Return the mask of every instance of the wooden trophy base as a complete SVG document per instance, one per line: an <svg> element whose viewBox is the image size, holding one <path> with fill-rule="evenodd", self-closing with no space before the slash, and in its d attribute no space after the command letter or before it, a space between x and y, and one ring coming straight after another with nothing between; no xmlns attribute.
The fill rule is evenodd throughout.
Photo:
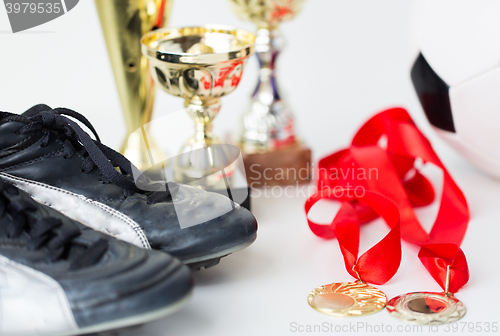
<svg viewBox="0 0 500 336"><path fill-rule="evenodd" d="M283 186L307 183L310 181L312 173L311 160L311 150L300 144L295 146L270 152L261 153L243 154L243 160L245 168L246 177L249 187L256 188L270 186Z"/></svg>

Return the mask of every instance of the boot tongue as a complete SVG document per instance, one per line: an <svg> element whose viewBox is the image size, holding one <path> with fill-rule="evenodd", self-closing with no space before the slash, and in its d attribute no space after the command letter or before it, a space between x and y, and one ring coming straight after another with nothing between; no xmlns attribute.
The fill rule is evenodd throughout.
<svg viewBox="0 0 500 336"><path fill-rule="evenodd" d="M32 107L23 113L22 115L29 118L30 117L34 116L42 112L44 112L52 110L52 108L44 104L39 104Z"/></svg>

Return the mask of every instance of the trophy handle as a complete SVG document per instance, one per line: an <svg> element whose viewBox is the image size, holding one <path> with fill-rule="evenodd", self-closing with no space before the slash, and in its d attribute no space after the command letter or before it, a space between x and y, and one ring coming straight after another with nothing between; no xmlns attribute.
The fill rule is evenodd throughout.
<svg viewBox="0 0 500 336"><path fill-rule="evenodd" d="M151 120L156 90L154 80L149 72L148 59L142 55L140 42L140 38L147 32L165 26L168 22L171 10L172 0L95 0L115 79L127 128L127 135L120 151L136 165L141 171L165 160L164 156L149 133L147 125Z"/></svg>

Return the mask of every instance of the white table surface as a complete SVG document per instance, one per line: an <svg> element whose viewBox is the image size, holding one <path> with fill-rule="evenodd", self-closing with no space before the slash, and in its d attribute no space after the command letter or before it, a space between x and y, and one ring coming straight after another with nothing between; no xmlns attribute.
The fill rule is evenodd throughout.
<svg viewBox="0 0 500 336"><path fill-rule="evenodd" d="M294 111L301 136L313 150L315 160L346 145L358 127L370 116L384 108L394 106L407 107L417 123L431 140L437 152L467 197L472 216L462 247L468 259L470 270L470 281L456 296L467 305L467 313L455 334L468 334L468 327L500 322L497 303L500 298L495 286L499 283L500 183L477 170L453 151L432 133L420 108L409 78L412 51L409 30L413 1L389 0L371 1L309 0L297 19L282 25L288 44L279 62L281 87ZM385 311L366 317L346 319L329 317L312 310L305 301L309 291L320 285L352 279L345 270L337 242L318 239L308 229L303 209L306 196L296 189L293 197L264 195L252 199L253 211L259 223L258 240L247 249L225 258L215 267L195 274L196 287L191 300L182 310L164 319L140 327L105 334L132 335L276 335L313 334L305 331L308 326L327 327L318 334L366 334L390 326L393 333L407 325L395 320ZM5 10L0 5L0 110L20 112L41 101L53 106L66 106L81 112L92 121L104 142L115 148L119 146L125 131L113 78L93 1L83 0L67 15L23 33L11 34ZM212 22L227 24L253 30L252 24L237 20L224 0L175 0L171 26L194 25ZM439 287L421 265L416 255L419 249L404 242L402 264L396 276L387 285L379 286L389 297L412 291L440 291ZM223 108L215 123L215 129L220 135L231 131L237 123L255 83L256 60L251 59L239 89L223 100ZM187 118L174 132L156 132L156 138L166 152L175 153L177 149L173 144L191 133ZM361 252L387 233L385 224L379 220L362 227ZM154 117L163 117L182 108L180 100L159 91ZM326 221L335 215L335 204L320 204L313 214L314 218ZM432 221L434 208L418 212L427 228ZM406 328L408 333L436 334L435 330Z"/></svg>

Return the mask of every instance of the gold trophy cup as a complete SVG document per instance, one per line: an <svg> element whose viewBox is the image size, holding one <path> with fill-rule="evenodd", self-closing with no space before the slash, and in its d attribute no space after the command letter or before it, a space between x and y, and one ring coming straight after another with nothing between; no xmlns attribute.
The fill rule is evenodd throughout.
<svg viewBox="0 0 500 336"><path fill-rule="evenodd" d="M147 58L142 57L140 39L144 34L153 30L167 25L171 10L172 0L95 0L96 7L98 12L116 82L127 127L127 135L120 150L139 170L143 171L166 159L150 135L146 125L151 121L155 95L155 84L149 72Z"/></svg>
<svg viewBox="0 0 500 336"><path fill-rule="evenodd" d="M231 147L224 144L221 139L212 133L212 121L220 109L220 97L229 94L237 87L242 76L246 60L254 51L255 35L245 31L217 25L209 25L201 27L172 28L153 31L142 38L142 52L148 59L154 80L161 88L172 95L184 98L184 107L195 123L195 135L185 142L174 162L174 178L176 182L187 183L201 187L213 189L228 189L228 179L236 167L228 167L229 162L234 161L235 152L231 152Z"/></svg>
<svg viewBox="0 0 500 336"><path fill-rule="evenodd" d="M258 84L252 97L250 107L243 117L243 130L240 140L240 145L244 154L244 161L246 169L246 175L250 186L261 186L284 185L309 182L310 176L311 150L300 143L296 135L293 116L286 104L282 99L277 87L275 72L276 59L285 44L278 29L279 23L293 18L300 10L305 0L229 0L234 10L240 18L254 22L257 26L257 33L255 48L260 67ZM274 179L276 171L295 171L291 174L287 174L285 179L281 173L280 178Z"/></svg>

